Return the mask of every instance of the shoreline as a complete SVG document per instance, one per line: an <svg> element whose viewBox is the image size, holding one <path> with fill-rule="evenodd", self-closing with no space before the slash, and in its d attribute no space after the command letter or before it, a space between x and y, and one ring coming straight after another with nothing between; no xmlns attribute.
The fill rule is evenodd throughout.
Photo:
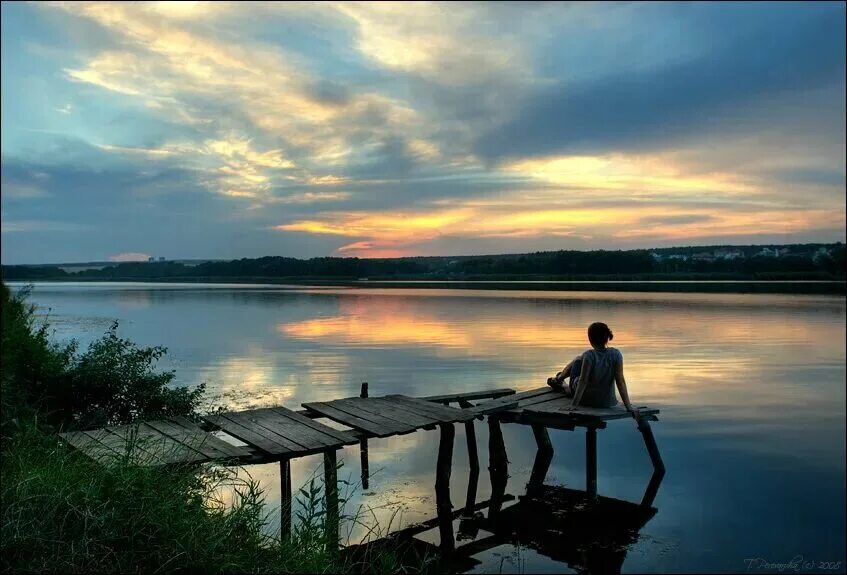
<svg viewBox="0 0 847 575"><path fill-rule="evenodd" d="M341 280L305 278L232 278L219 277L215 278L121 278L108 279L96 278L9 280L6 284L18 286L33 284L123 285L139 285L156 284L188 287L197 283L221 287L296 289L311 288L344 288L419 289L501 290L554 291L640 292L746 293L770 293L836 295L847 295L847 283L843 280L605 280Z"/></svg>

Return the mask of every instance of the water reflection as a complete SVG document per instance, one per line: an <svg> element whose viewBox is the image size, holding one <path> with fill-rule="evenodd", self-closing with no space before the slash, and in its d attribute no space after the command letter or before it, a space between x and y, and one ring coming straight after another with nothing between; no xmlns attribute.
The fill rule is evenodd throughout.
<svg viewBox="0 0 847 575"><path fill-rule="evenodd" d="M498 468L496 452L492 451L492 485L497 485L488 501L477 503L473 495L476 491L476 476L469 477L467 504L460 511L452 512L449 488L436 489L435 518L393 533L386 538L348 547L347 557L367 571L368 559L385 547L402 550L403 563L413 569L423 557L437 560L437 572L491 572L490 551L505 546L533 552L579 573L620 573L630 547L637 542L640 530L658 513L652 505L664 475L659 469L654 473L639 503L595 495L583 490L545 484L545 478L554 453L546 445L539 448L525 493L516 499L505 493L508 477L505 467ZM497 571L504 571L502 562Z"/></svg>
<svg viewBox="0 0 847 575"><path fill-rule="evenodd" d="M281 289L189 286L72 286L40 284L33 291L34 302L49 309L59 338L78 337L83 344L100 335L112 319L121 319L120 334L144 345L164 345L170 349L165 368L176 369L178 384L206 383L215 400L235 409L281 403L293 408L304 402L358 395L360 381L369 381L371 396L393 393L423 395L499 387L534 388L585 347L584 325L596 320L607 321L615 331L615 345L623 351L633 401L662 409L661 421L653 427L669 472L654 503L661 511L646 524L627 552L626 571L742 570L745 557L789 558L797 554L832 561L844 560L845 392L845 301L843 297L736 294L683 294L421 290ZM358 446L346 447L338 456L344 463L339 476L352 484L348 511L374 509L371 522L397 529L434 517L438 432L423 432L369 442L371 485L361 489ZM604 496L638 502L651 469L633 422L620 422L599 433L598 489ZM584 483L584 445L580 433L550 432L555 453L545 484L571 487ZM475 556L486 570L502 570L561 571L567 567L537 549L507 543ZM509 485L524 485L531 476L537 447L530 429L506 424L502 429L509 456ZM462 504L470 475L463 427L457 427L451 487L454 505ZM278 465L248 469L266 490L270 510L279 505ZM293 460L292 481L295 489L321 470L320 456ZM493 483L483 467L476 496L480 502L491 498ZM475 426L483 464L489 439L487 425ZM367 537L367 529L355 525L341 530L354 544Z"/></svg>

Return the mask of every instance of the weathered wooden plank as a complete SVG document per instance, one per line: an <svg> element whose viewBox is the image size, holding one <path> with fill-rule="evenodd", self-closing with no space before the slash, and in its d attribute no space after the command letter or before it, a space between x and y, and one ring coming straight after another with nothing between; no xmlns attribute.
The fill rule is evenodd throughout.
<svg viewBox="0 0 847 575"><path fill-rule="evenodd" d="M556 393L555 391L549 388L542 388L534 389L482 403L478 404L473 407L466 410L477 414L488 414L516 407L522 401L537 397L544 397Z"/></svg>
<svg viewBox="0 0 847 575"><path fill-rule="evenodd" d="M88 457L102 464L107 464L113 461L122 455L111 448L101 443L91 434L82 431L80 432L68 432L59 434L62 439Z"/></svg>
<svg viewBox="0 0 847 575"><path fill-rule="evenodd" d="M437 403L449 403L454 401L465 400L469 401L483 399L494 399L505 396L515 394L515 390L511 388L496 388L498 389L485 390L473 392L466 392L427 396L415 398Z"/></svg>
<svg viewBox="0 0 847 575"><path fill-rule="evenodd" d="M250 455L249 450L229 444L196 426L192 430L169 420L150 421L146 423L154 428L171 437L175 440L205 455L211 459L239 457L245 457Z"/></svg>
<svg viewBox="0 0 847 575"><path fill-rule="evenodd" d="M142 425L135 424L122 426L110 426L96 431L99 441L117 452L119 459L133 465L144 466L162 464L170 460L164 455L164 444L170 445L168 438L162 436L156 432L154 438L150 438L150 432L146 429L139 434L138 428Z"/></svg>
<svg viewBox="0 0 847 575"><path fill-rule="evenodd" d="M255 431L270 438L275 441L284 445L295 452L309 451L315 448L315 439L303 437L293 431L283 432L289 421L281 424L276 420L280 417L274 412L266 411L261 408L233 414L243 425L248 426Z"/></svg>
<svg viewBox="0 0 847 575"><path fill-rule="evenodd" d="M443 423L455 421L452 417L452 413L445 410L454 409L443 405L401 395L397 394L383 396L384 400L407 407L407 409L413 410L425 417L430 418L437 423Z"/></svg>
<svg viewBox="0 0 847 575"><path fill-rule="evenodd" d="M453 417L442 411L445 406L420 400L415 400L421 403L415 403L411 401L406 401L406 399L411 399L401 395L386 395L383 399L399 406L403 406L407 409L421 416L430 420L430 425L442 423L450 423L457 420Z"/></svg>
<svg viewBox="0 0 847 575"><path fill-rule="evenodd" d="M521 409L532 406L545 406L557 404L561 404L562 401L566 401L570 402L571 398L566 397L562 394L557 392L547 394L543 394L528 398L523 399L519 401L517 409Z"/></svg>
<svg viewBox="0 0 847 575"><path fill-rule="evenodd" d="M355 397L353 398L337 399L330 402L336 408L361 418L371 421L388 429L393 429L395 433L401 434L408 433L415 430L415 426L405 422L397 421L389 417L380 414L378 409L374 409L374 407L368 407L364 402L370 401L367 399Z"/></svg>
<svg viewBox="0 0 847 575"><path fill-rule="evenodd" d="M185 445L151 426L147 423L106 428L111 432L125 438L128 442L130 433L135 433L135 443L134 448L150 454L149 458L141 458L146 465L159 465L175 463L186 463L206 461L209 457Z"/></svg>
<svg viewBox="0 0 847 575"><path fill-rule="evenodd" d="M355 399L354 403L359 406L364 410L380 415L393 420L405 426L409 426L415 429L432 426L439 421L410 407L402 405L385 398L366 398L364 399Z"/></svg>
<svg viewBox="0 0 847 575"><path fill-rule="evenodd" d="M107 429L101 429L86 431L84 432L96 441L110 449L122 457L127 454L127 444L126 439L112 433Z"/></svg>
<svg viewBox="0 0 847 575"><path fill-rule="evenodd" d="M108 428L95 430L86 431L90 436L95 437L98 442L116 452L118 459L123 461L130 457L129 461L136 463L141 455L145 461L152 456L146 451L142 449L137 441L131 447L124 433L115 433Z"/></svg>
<svg viewBox="0 0 847 575"><path fill-rule="evenodd" d="M211 415L207 416L202 416L204 420L231 435L265 453L272 455L282 455L292 453L292 450L268 438L253 431L250 427L246 427L236 420L229 419L223 415Z"/></svg>
<svg viewBox="0 0 847 575"><path fill-rule="evenodd" d="M546 395L561 394L561 393L554 390L548 386L545 386L517 393L511 396L501 398L500 401L508 402L510 400L523 401L534 397Z"/></svg>
<svg viewBox="0 0 847 575"><path fill-rule="evenodd" d="M400 395L390 395L384 397L386 399L409 406L425 415L430 415L435 418L439 422L443 423L462 422L474 419L474 415L465 410L445 406L411 397Z"/></svg>
<svg viewBox="0 0 847 575"><path fill-rule="evenodd" d="M622 404L608 408L595 408L579 406L576 408L572 408L570 398L562 398L561 401L552 402L548 404L544 403L540 405L528 406L523 410L537 412L547 412L561 415L566 417L590 419L594 419L605 421L632 417ZM639 409L642 416L653 416L658 414L660 410L644 407Z"/></svg>
<svg viewBox="0 0 847 575"><path fill-rule="evenodd" d="M432 426L440 421L431 416L422 413L414 407L387 399L382 397L376 397L367 399L368 405L389 417L402 422L406 422L418 428Z"/></svg>
<svg viewBox="0 0 847 575"><path fill-rule="evenodd" d="M288 436L296 436L296 433L283 434L277 422L272 419L272 415L260 409L227 414L227 418L237 421L243 426L249 428L258 434L262 435L294 452L307 451L314 449L315 447L310 439L298 437L298 438Z"/></svg>
<svg viewBox="0 0 847 575"><path fill-rule="evenodd" d="M315 449L331 447L339 447L342 443L332 436L288 418L271 408L253 410L261 419L262 425L285 437L310 449Z"/></svg>
<svg viewBox="0 0 847 575"><path fill-rule="evenodd" d="M167 420L188 430L192 430L199 429L205 431L202 427L193 421L184 416L174 416L167 418Z"/></svg>
<svg viewBox="0 0 847 575"><path fill-rule="evenodd" d="M410 427L414 429L420 426L432 425L432 421L418 416L416 419L414 416L404 417L405 413L400 412L393 404L381 402L376 398L371 397L367 398L353 397L355 398L343 398L343 404L354 407L362 412L361 417L370 419L373 415L375 422L379 423L389 419L391 425L396 426L399 434L400 430L407 431Z"/></svg>
<svg viewBox="0 0 847 575"><path fill-rule="evenodd" d="M203 438L197 434L192 434L185 429L172 423L161 420L145 422L145 424L156 431L160 434L179 444L195 453L202 455L206 459L212 459L226 457L226 453L216 450L212 447L203 448L200 444Z"/></svg>
<svg viewBox="0 0 847 575"><path fill-rule="evenodd" d="M377 437L386 437L396 434L393 430L388 429L369 420L361 418L338 409L329 403L321 402L302 403L304 408L320 414L323 416L352 428Z"/></svg>
<svg viewBox="0 0 847 575"><path fill-rule="evenodd" d="M285 417L335 438L343 445L351 445L359 442L359 438L347 431L339 430L330 427L284 407L275 407L273 409Z"/></svg>
<svg viewBox="0 0 847 575"><path fill-rule="evenodd" d="M519 404L511 409L497 412L501 415L512 416L520 416L528 410L543 406L560 406L565 405L562 401L570 398L549 396L541 396L529 399L519 403Z"/></svg>
<svg viewBox="0 0 847 575"><path fill-rule="evenodd" d="M234 445L219 436L207 431L213 437L217 439L236 456L240 457L244 456L249 457L256 457L256 452L255 448L249 445L244 445L240 446ZM198 424L184 416L174 416L167 419L189 430L199 429L206 432L206 430Z"/></svg>

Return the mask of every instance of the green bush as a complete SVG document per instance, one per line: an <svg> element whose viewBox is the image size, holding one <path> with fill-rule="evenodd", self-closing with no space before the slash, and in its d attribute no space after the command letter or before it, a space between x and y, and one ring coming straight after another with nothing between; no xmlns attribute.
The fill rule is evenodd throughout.
<svg viewBox="0 0 847 575"><path fill-rule="evenodd" d="M117 335L118 323L114 323L102 338L92 343L84 353L79 353L76 341L63 345L51 343L48 336L48 322L36 322L33 306L24 303L28 290L14 297L4 284L2 292L2 366L4 425L8 414L28 408L36 408L44 421L57 427L85 429L129 422L139 419L193 414L203 394L204 386L191 389L170 386L175 374L171 371L155 371L155 364L167 351L162 347L140 348L130 341Z"/></svg>

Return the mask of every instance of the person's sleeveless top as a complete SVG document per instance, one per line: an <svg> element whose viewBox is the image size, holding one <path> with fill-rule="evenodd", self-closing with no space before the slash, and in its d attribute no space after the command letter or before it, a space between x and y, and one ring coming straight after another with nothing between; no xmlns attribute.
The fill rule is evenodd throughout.
<svg viewBox="0 0 847 575"><path fill-rule="evenodd" d="M618 365L622 364L622 354L618 349L609 347L603 350L590 349L582 354L583 359L582 372L584 373L586 362L590 363L591 367L588 384L581 399L580 404L589 407L614 407L618 402L615 390L615 376Z"/></svg>

